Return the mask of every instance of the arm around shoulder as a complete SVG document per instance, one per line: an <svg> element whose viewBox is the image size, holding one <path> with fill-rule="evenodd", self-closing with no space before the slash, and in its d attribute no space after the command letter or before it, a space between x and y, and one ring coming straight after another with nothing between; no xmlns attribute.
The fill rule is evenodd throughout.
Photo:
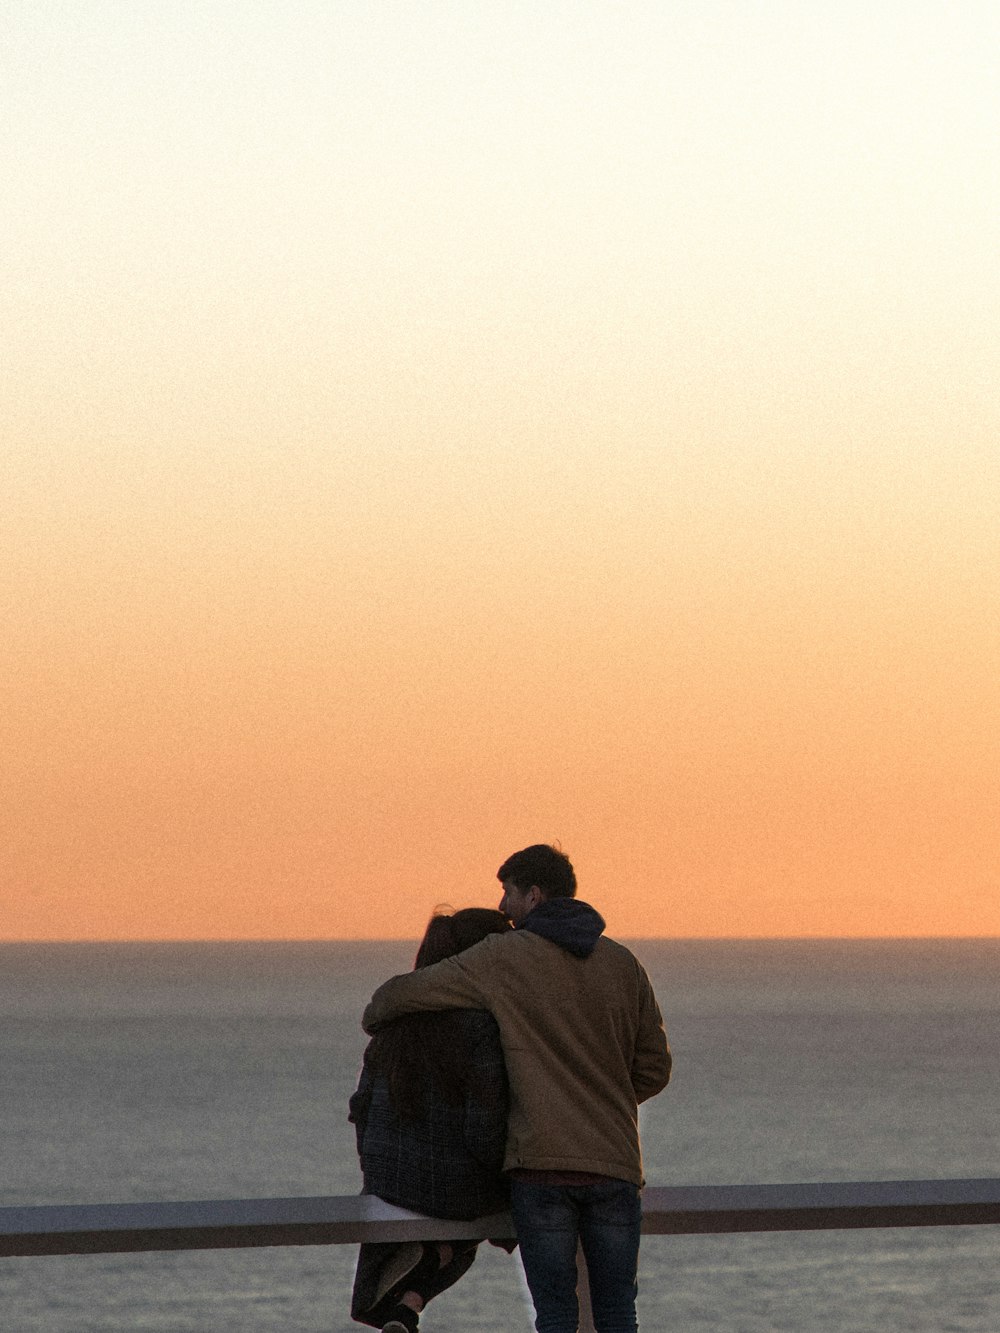
<svg viewBox="0 0 1000 1333"><path fill-rule="evenodd" d="M489 937L460 955L448 958L439 963L391 978L376 990L362 1016L362 1027L369 1034L404 1014L434 1010L489 1007L482 979L486 960L480 952L490 941Z"/></svg>

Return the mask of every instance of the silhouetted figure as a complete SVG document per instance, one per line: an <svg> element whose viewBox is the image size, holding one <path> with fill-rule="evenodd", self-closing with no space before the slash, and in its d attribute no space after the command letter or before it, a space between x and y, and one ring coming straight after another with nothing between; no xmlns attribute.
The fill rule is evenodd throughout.
<svg viewBox="0 0 1000 1333"><path fill-rule="evenodd" d="M500 909L516 927L432 967L390 980L375 993L362 1022L369 1033L408 1012L476 1006L490 1010L500 1027L512 1095L504 1166L511 1183L511 1207L539 1333L577 1333L578 1317L576 1251L581 1244L587 1261L592 1309L597 1333L634 1333L643 1174L638 1131L638 1104L662 1090L670 1078L671 1057L658 1006L646 972L627 948L604 937L604 921L592 907L575 899L576 877L569 859L557 848L536 844L510 856L497 873L503 888Z"/></svg>
<svg viewBox="0 0 1000 1333"><path fill-rule="evenodd" d="M508 1085L497 1023L483 1008L413 1014L392 1021L375 1035L366 1049L359 1087L350 1100L350 1120L355 1124L365 1192L433 1217L469 1219L506 1208L509 1201L502 1170L507 1129ZM352 1299L352 1319L388 1333L415 1333L419 1312L430 1299L456 1282L475 1261L476 1242L413 1244L366 1244L361 1246ZM416 956L415 969L423 969L459 953L492 934L510 934L510 924L499 911L475 908L432 917Z"/></svg>

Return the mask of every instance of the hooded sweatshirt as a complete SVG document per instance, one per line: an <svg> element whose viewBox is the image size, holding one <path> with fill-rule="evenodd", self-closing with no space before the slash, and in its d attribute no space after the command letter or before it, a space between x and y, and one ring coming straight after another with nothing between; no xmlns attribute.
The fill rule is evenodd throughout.
<svg viewBox="0 0 1000 1333"><path fill-rule="evenodd" d="M604 921L593 908L572 898L544 900L515 931L490 937L442 963L394 977L375 992L362 1023L368 1033L403 1013L450 1008L484 1008L497 1020L509 1078L511 1099L504 1164L505 1170L553 1171L597 1174L643 1184L643 1172L638 1129L638 1104L660 1091L670 1079L671 1058L660 1012L646 972L630 950L604 936Z"/></svg>
<svg viewBox="0 0 1000 1333"><path fill-rule="evenodd" d="M520 928L550 940L576 957L588 958L605 929L605 921L595 909L588 904L574 899L564 897L550 900L543 900L527 917Z"/></svg>

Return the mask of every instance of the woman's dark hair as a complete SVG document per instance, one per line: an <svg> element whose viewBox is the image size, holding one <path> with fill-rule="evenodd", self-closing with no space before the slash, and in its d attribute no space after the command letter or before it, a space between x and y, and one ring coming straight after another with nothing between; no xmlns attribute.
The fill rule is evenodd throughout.
<svg viewBox="0 0 1000 1333"><path fill-rule="evenodd" d="M503 933L511 928L507 920L498 910L482 908L468 908L453 913L438 911L431 917L416 955L414 967L418 969L432 965L461 952L484 939L488 934Z"/></svg>
<svg viewBox="0 0 1000 1333"><path fill-rule="evenodd" d="M459 1106L464 1099L471 1051L459 1010L411 1013L387 1025L374 1035L365 1057L372 1073L385 1075L394 1111L402 1118L417 1118L421 1114L427 1092L432 1088L446 1102ZM415 969L430 966L464 951L492 934L506 933L511 925L499 911L473 907L452 913L436 912L430 920L416 955Z"/></svg>

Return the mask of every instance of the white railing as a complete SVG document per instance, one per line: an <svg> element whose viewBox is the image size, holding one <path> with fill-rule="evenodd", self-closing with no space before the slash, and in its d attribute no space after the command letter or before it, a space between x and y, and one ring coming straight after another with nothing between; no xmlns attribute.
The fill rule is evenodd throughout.
<svg viewBox="0 0 1000 1333"><path fill-rule="evenodd" d="M514 1232L507 1212L466 1222L431 1219L388 1204L373 1196L356 1195L153 1203L0 1207L0 1257L298 1245L355 1244L365 1241L510 1239ZM946 1180L645 1188L643 1195L643 1233L656 1235L993 1224L1000 1223L1000 1179L954 1179ZM581 1280L581 1333L593 1328L585 1282Z"/></svg>

